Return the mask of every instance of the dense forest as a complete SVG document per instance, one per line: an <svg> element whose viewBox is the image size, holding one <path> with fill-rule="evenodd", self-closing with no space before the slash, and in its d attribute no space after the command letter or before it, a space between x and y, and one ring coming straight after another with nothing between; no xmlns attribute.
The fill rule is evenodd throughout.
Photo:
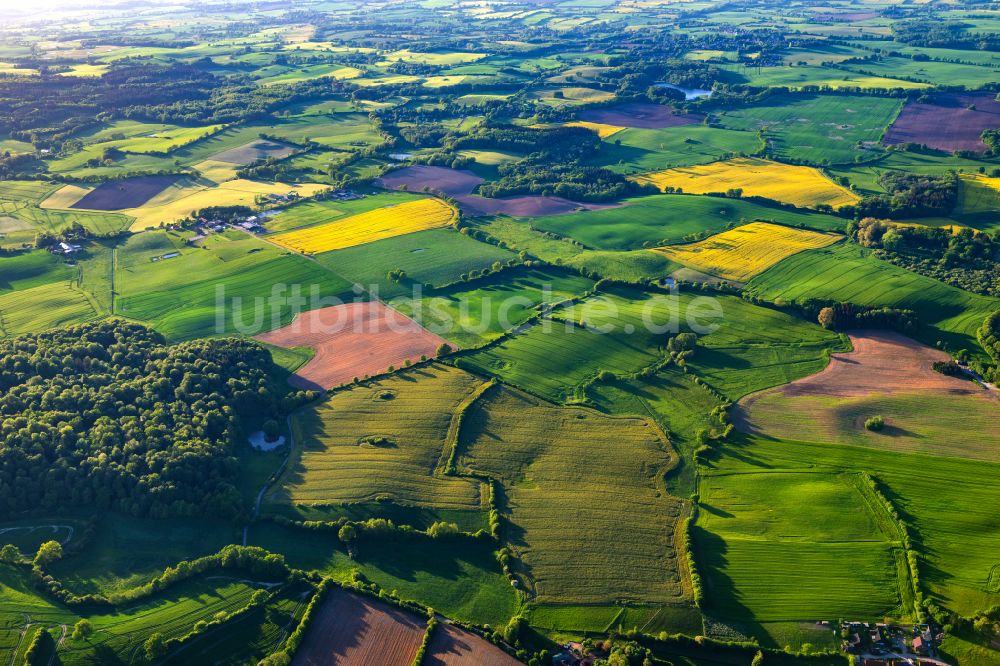
<svg viewBox="0 0 1000 666"><path fill-rule="evenodd" d="M267 373L271 361L269 352L254 342L237 339L211 339L166 346L160 334L140 325L115 320L0 341L0 503L7 511L70 505L115 508L131 514L160 516L206 512L234 516L241 498L234 485L239 467L230 447L238 416L278 415L282 396Z"/></svg>

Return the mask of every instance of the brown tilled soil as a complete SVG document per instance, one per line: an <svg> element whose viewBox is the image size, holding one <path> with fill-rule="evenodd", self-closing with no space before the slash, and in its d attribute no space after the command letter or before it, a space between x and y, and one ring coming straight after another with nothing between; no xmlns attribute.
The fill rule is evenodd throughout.
<svg viewBox="0 0 1000 666"><path fill-rule="evenodd" d="M698 123L703 122L704 116L700 114L675 114L671 107L648 103L628 103L608 107L585 110L579 114L579 120L631 128L654 129L672 127Z"/></svg>
<svg viewBox="0 0 1000 666"><path fill-rule="evenodd" d="M924 144L933 148L949 151L964 150L984 152L986 148L980 137L984 129L1000 128L1000 102L996 101L993 94L951 94L943 93L935 96L931 103L908 102L884 136L885 145L908 143ZM974 111L969 109L969 105L975 105Z"/></svg>
<svg viewBox="0 0 1000 666"><path fill-rule="evenodd" d="M425 629L424 621L416 616L378 601L350 592L336 589L330 591L313 619L293 660L296 666L330 665L343 666L409 666L422 642Z"/></svg>
<svg viewBox="0 0 1000 666"><path fill-rule="evenodd" d="M399 189L404 186L409 192L422 192L426 186L431 192L445 195L454 198L466 213L474 216L503 214L515 217L528 217L563 214L581 209L594 210L611 207L615 205L581 203L559 197L521 196L498 198L489 198L472 194L473 190L484 180L470 171L423 165L416 165L393 171L376 181L382 187L388 189Z"/></svg>
<svg viewBox="0 0 1000 666"><path fill-rule="evenodd" d="M874 393L889 395L926 391L953 394L965 394L982 393L981 389L972 382L944 375L933 370L934 361L945 361L950 358L946 353L919 343L905 336L893 332L872 330L852 332L850 336L854 348L853 352L832 354L830 364L821 372L774 389L787 396L812 395L845 397L862 396Z"/></svg>
<svg viewBox="0 0 1000 666"><path fill-rule="evenodd" d="M180 176L170 175L154 175L137 177L124 180L108 181L103 183L76 202L70 207L77 209L104 210L118 210L139 207L164 190L178 180Z"/></svg>
<svg viewBox="0 0 1000 666"><path fill-rule="evenodd" d="M430 666L522 666L520 662L493 644L478 636L449 625L439 625L433 634L424 663Z"/></svg>
<svg viewBox="0 0 1000 666"><path fill-rule="evenodd" d="M376 181L381 187L388 189L401 189L404 185L409 192L422 192L425 186L435 192L439 192L452 197L470 193L484 180L471 171L450 169L445 167L421 165L415 165L396 170L382 177Z"/></svg>
<svg viewBox="0 0 1000 666"><path fill-rule="evenodd" d="M288 326L255 337L261 341L287 348L305 346L315 350L315 356L288 379L290 384L295 388L308 389L331 388L351 381L355 377L378 374L387 371L389 366L401 367L406 359L416 363L422 355L434 357L438 347L447 341L428 331L411 319L379 302L345 304L309 311L300 315Z"/></svg>

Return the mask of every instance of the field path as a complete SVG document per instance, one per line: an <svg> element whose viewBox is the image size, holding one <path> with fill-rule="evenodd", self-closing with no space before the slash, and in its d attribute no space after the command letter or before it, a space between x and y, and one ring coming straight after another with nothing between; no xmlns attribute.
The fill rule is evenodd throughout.
<svg viewBox="0 0 1000 666"><path fill-rule="evenodd" d="M23 642L24 638L31 626L33 626L29 618L27 622L24 626L19 635L19 638L17 643L12 650L10 659L9 666L14 666L15 659L21 644Z"/></svg>
<svg viewBox="0 0 1000 666"><path fill-rule="evenodd" d="M294 447L294 433L292 426L291 416L287 416L286 421L289 434L287 451L283 460L278 468L265 482L258 492L256 497L252 514L248 523L243 529L242 544L245 548L247 544L249 525L258 518L263 497L270 486L274 484L282 475L290 459L292 451Z"/></svg>
<svg viewBox="0 0 1000 666"><path fill-rule="evenodd" d="M59 638L56 642L53 652L48 662L48 666L52 666L55 661L57 657L59 647L62 646L66 638L68 629L66 624L60 624L61 634Z"/></svg>

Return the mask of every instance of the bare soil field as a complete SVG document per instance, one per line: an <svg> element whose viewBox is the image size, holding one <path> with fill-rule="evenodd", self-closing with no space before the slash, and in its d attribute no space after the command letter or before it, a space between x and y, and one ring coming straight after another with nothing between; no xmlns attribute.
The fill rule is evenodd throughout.
<svg viewBox="0 0 1000 666"><path fill-rule="evenodd" d="M492 215L501 214L517 217L526 217L564 214L582 209L596 210L615 206L576 202L561 197L521 196L498 198L486 198L471 193L484 180L470 171L423 165L416 165L397 170L380 178L376 184L387 189L405 189L411 192L422 192L426 186L431 192L443 194L456 200L465 213L472 215Z"/></svg>
<svg viewBox="0 0 1000 666"><path fill-rule="evenodd" d="M425 629L424 621L416 616L367 597L338 589L331 591L311 623L302 644L296 653L292 663L298 666L326 665L347 666L409 666L422 642Z"/></svg>
<svg viewBox="0 0 1000 666"><path fill-rule="evenodd" d="M787 384L748 395L739 401L733 415L736 426L741 431L782 438L866 446L917 453L983 460L1000 460L1000 395L971 381L937 373L932 368L933 362L947 359L949 355L898 334L882 331L859 331L851 334L854 352L831 355L831 363L820 373ZM877 415L884 418L883 430L871 431L865 428L865 420ZM975 436L955 436L959 432L975 433Z"/></svg>
<svg viewBox="0 0 1000 666"><path fill-rule="evenodd" d="M675 114L670 106L647 103L628 103L602 108L586 110L579 114L579 119L590 122L633 128L648 129L657 129L699 123L703 121L704 116L700 114Z"/></svg>
<svg viewBox="0 0 1000 666"><path fill-rule="evenodd" d="M268 140L259 140L215 154L208 158L212 161L225 162L240 165L248 165L260 159L264 159L268 157L283 158L291 155L294 151L293 147L279 142Z"/></svg>
<svg viewBox="0 0 1000 666"><path fill-rule="evenodd" d="M381 177L375 182L380 186L387 189L399 189L404 188L411 192L420 192L425 187L429 187L432 191L439 192L452 197L459 195L470 194L484 180L470 171L452 169L438 166L416 165L396 170Z"/></svg>
<svg viewBox="0 0 1000 666"><path fill-rule="evenodd" d="M411 319L379 302L345 304L312 310L301 314L288 326L256 336L261 341L287 348L306 346L315 350L314 357L289 378L289 383L296 388L308 389L329 388L349 382L354 378L386 372L390 365L400 368L406 360L417 362L422 355L433 358L444 339L428 331Z"/></svg>
<svg viewBox="0 0 1000 666"><path fill-rule="evenodd" d="M166 175L162 176L146 176L118 181L110 181L103 183L80 199L69 207L77 209L104 210L111 211L132 208L141 206L178 180L179 176Z"/></svg>
<svg viewBox="0 0 1000 666"><path fill-rule="evenodd" d="M1000 128L1000 102L996 101L993 94L953 94L943 93L935 96L931 103L908 102L887 132L883 142L887 145L907 143L925 144L930 147L948 151L965 150L981 152L987 150L979 135L986 129ZM974 109L967 108L974 105Z"/></svg>
<svg viewBox="0 0 1000 666"><path fill-rule="evenodd" d="M435 630L423 664L430 666L521 666L521 662L486 640L470 632L464 631L454 626L442 624Z"/></svg>
<svg viewBox="0 0 1000 666"><path fill-rule="evenodd" d="M878 330L860 330L851 333L850 338L854 348L852 352L832 354L830 363L823 371L775 389L787 396L806 395L818 395L852 397L876 392L886 394L920 391L959 394L973 394L982 391L971 382L941 374L931 369L934 361L945 361L950 358L948 354L917 342L898 333Z"/></svg>

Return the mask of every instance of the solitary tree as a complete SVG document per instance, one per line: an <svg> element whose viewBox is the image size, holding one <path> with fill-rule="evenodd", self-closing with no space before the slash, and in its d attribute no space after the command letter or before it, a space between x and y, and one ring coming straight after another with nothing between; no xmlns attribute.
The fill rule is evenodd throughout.
<svg viewBox="0 0 1000 666"><path fill-rule="evenodd" d="M72 640L83 640L90 636L93 632L93 628L88 619L80 619L74 626L72 634Z"/></svg>

